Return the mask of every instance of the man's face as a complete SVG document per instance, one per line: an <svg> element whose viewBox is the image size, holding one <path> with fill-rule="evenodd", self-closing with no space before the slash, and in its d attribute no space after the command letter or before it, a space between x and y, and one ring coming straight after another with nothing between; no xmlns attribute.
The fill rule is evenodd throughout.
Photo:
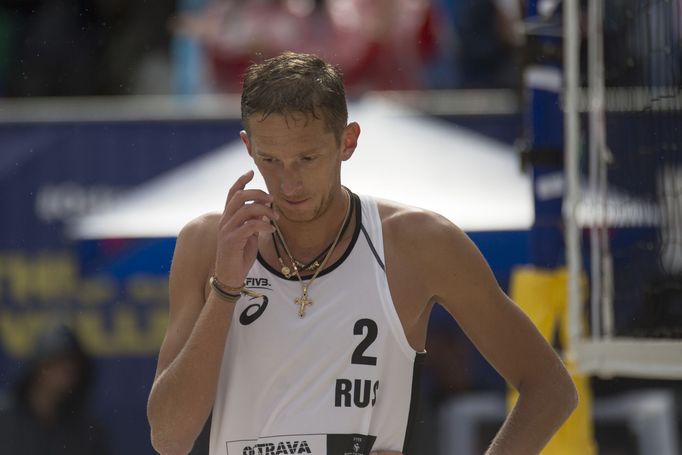
<svg viewBox="0 0 682 455"><path fill-rule="evenodd" d="M356 124L350 125L344 130L340 142L327 127L324 121L301 113L285 115L273 114L262 120L258 115L249 120L250 135L243 132L241 136L265 181L269 192L274 198L274 202L283 217L293 222L305 222L315 220L326 212L332 199L340 187L340 170L341 162L349 158L356 146L359 129Z"/></svg>

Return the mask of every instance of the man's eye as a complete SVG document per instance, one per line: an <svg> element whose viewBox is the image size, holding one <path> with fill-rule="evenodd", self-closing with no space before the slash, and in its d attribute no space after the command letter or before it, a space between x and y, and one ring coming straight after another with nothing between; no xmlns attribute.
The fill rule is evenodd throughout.
<svg viewBox="0 0 682 455"><path fill-rule="evenodd" d="M305 156L301 159L304 161L313 161L318 157L314 156Z"/></svg>

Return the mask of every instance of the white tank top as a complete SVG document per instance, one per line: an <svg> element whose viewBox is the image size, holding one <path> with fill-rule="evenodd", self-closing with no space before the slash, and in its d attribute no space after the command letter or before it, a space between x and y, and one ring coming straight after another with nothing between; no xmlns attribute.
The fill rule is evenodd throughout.
<svg viewBox="0 0 682 455"><path fill-rule="evenodd" d="M410 347L391 298L385 272L381 224L376 202L369 197L352 195L355 200L357 224L350 246L341 258L321 273L309 289L309 297L314 303L306 308L305 317L299 318L294 300L301 295L301 284L295 276L289 280L259 257L247 275L246 286L266 297L260 298L242 297L237 303L226 343L212 418L209 455L269 455L292 454L337 455L364 455L377 450L410 451L411 429L418 393L418 376L423 357Z"/></svg>

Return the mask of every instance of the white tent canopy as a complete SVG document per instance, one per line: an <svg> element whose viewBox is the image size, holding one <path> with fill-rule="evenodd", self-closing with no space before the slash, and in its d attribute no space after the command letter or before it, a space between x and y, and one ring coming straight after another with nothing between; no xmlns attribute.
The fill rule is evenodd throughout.
<svg viewBox="0 0 682 455"><path fill-rule="evenodd" d="M529 229L533 219L533 206L530 178L520 172L517 158L509 146L452 124L417 114L384 100L366 99L350 106L350 120L359 122L362 131L356 153L342 166L342 182L354 192L368 194L436 211L466 230L504 230ZM70 227L70 234L77 238L139 238L176 236L183 225L203 213L222 210L229 187L244 171L256 168L238 138L229 144L162 175L126 193L105 209L74 221ZM257 172L249 187L265 189L264 181Z"/></svg>

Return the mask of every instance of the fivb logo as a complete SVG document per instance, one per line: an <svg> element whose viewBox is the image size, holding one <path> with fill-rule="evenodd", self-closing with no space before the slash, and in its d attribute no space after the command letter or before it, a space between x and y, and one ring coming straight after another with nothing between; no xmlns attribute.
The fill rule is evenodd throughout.
<svg viewBox="0 0 682 455"><path fill-rule="evenodd" d="M247 277L245 280L245 286L249 288L260 289L271 289L271 284L268 278L262 277L264 278L256 277Z"/></svg>
<svg viewBox="0 0 682 455"><path fill-rule="evenodd" d="M249 446L244 447L242 455L278 455L301 454L310 454L312 453L308 444L304 439L303 441L281 441L277 444L273 443L262 443L254 445L253 447Z"/></svg>

